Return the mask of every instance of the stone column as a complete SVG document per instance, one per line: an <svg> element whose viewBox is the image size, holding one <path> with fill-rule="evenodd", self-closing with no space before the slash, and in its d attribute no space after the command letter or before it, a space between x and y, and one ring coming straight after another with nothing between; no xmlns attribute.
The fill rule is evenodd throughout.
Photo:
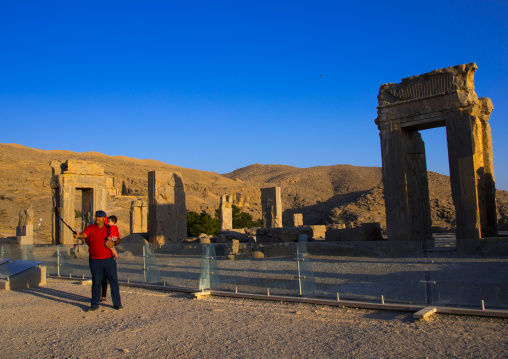
<svg viewBox="0 0 508 359"><path fill-rule="evenodd" d="M278 228L282 227L282 215L281 192L281 187L271 187L269 188L261 188L261 194L262 212L263 224L264 228Z"/></svg>
<svg viewBox="0 0 508 359"><path fill-rule="evenodd" d="M432 235L431 228L432 224L431 217L426 160L424 143L419 132L412 130L403 130L402 133L404 141L404 151L406 159L405 174L407 190L408 204L408 213L407 217L410 221L410 238L413 240L422 240L426 246L428 240L432 241Z"/></svg>
<svg viewBox="0 0 508 359"><path fill-rule="evenodd" d="M16 229L16 237L18 244L23 245L33 245L33 222L34 214L31 206L29 209L20 211L19 216L19 221L18 226Z"/></svg>
<svg viewBox="0 0 508 359"><path fill-rule="evenodd" d="M147 233L148 231L147 221L148 217L148 205L147 201L143 200L137 200L131 202L130 213L130 234L137 233Z"/></svg>
<svg viewBox="0 0 508 359"><path fill-rule="evenodd" d="M220 201L220 229L223 230L228 230L233 229L233 222L232 211L233 201L231 196L227 195L222 195Z"/></svg>
<svg viewBox="0 0 508 359"><path fill-rule="evenodd" d="M60 186L59 191L60 203L60 207L56 207L54 210L62 220L73 228L75 216L74 208L75 196L75 188L65 183L65 178L60 174ZM54 244L72 244L76 242L71 231L57 218L56 219L59 223L59 230L57 242Z"/></svg>
<svg viewBox="0 0 508 359"><path fill-rule="evenodd" d="M387 230L387 240L406 241L411 239L410 230L407 224L411 222L408 216L407 189L404 166L405 160L402 143L402 134L400 129L388 129L380 131L382 162L382 175L384 190Z"/></svg>
<svg viewBox="0 0 508 359"><path fill-rule="evenodd" d="M167 242L179 242L187 237L187 230L186 221L187 213L185 199L184 181L181 174L177 172L157 171L150 171L148 175L149 212L150 220L149 237L151 243L154 243L157 247L161 247Z"/></svg>
<svg viewBox="0 0 508 359"><path fill-rule="evenodd" d="M381 131L380 135L382 148L383 176L388 239L400 241L415 240L432 240L431 220L427 174L424 143L418 131L404 129L397 126L396 129Z"/></svg>
<svg viewBox="0 0 508 359"><path fill-rule="evenodd" d="M294 213L293 216L293 225L294 227L303 226L303 214L299 213Z"/></svg>
<svg viewBox="0 0 508 359"><path fill-rule="evenodd" d="M479 98L478 105L473 108L472 117L473 136L475 145L475 172L477 176L478 203L481 229L481 237L490 236L494 236L498 234L498 226L495 182L493 164L493 156L491 130L488 121L493 108L492 101L488 98Z"/></svg>

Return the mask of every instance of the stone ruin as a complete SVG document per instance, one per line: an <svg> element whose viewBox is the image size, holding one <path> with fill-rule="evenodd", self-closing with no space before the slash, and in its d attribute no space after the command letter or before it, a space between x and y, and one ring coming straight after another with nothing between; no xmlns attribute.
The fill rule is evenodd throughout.
<svg viewBox="0 0 508 359"><path fill-rule="evenodd" d="M262 210L263 228L278 228L282 227L282 210L281 191L281 187L270 187L268 188L261 188L261 198Z"/></svg>
<svg viewBox="0 0 508 359"><path fill-rule="evenodd" d="M395 241L420 241L424 243L432 238L428 183L424 143L418 131L439 127L446 127L452 196L456 211L456 227L457 249L465 251L473 251L478 239L497 234L497 218L492 148L489 119L493 106L490 98L478 98L474 90L474 73L477 68L475 62L436 70L428 73L403 79L401 83L396 84L392 83L381 85L378 97L378 116L375 122L380 132L382 159L382 167L386 212L386 220L388 240Z"/></svg>
<svg viewBox="0 0 508 359"><path fill-rule="evenodd" d="M294 213L293 216L293 226L296 227L303 226L303 214L301 213Z"/></svg>
<svg viewBox="0 0 508 359"><path fill-rule="evenodd" d="M220 212L220 230L228 230L233 229L233 218L232 214L233 200L231 196L227 195L223 195L220 199L219 214Z"/></svg>
<svg viewBox="0 0 508 359"><path fill-rule="evenodd" d="M33 225L34 213L31 207L26 210L22 210L19 214L19 219L18 226L16 229L16 237L18 244L23 245L33 245Z"/></svg>
<svg viewBox="0 0 508 359"><path fill-rule="evenodd" d="M161 247L167 242L180 242L187 237L187 231L186 218L187 214L185 198L185 192L183 178L180 172L156 171L152 171L148 173L148 186L149 208L150 220L149 237L149 241L157 247Z"/></svg>
<svg viewBox="0 0 508 359"><path fill-rule="evenodd" d="M82 229L94 222L94 214L96 210L105 210L106 206L106 182L103 167L91 162L78 160L68 160L65 162L55 161L51 161L52 172L51 183L53 205L52 214L52 238L53 244L75 244L76 242L71 231L55 215L57 215L73 228L75 217L75 207L76 191L81 191L81 197Z"/></svg>
<svg viewBox="0 0 508 359"><path fill-rule="evenodd" d="M148 232L148 205L147 201L143 200L137 200L131 202L130 213L130 234L143 234Z"/></svg>
<svg viewBox="0 0 508 359"><path fill-rule="evenodd" d="M106 188L108 195L113 196L118 196L120 192L120 191L117 185L117 182L114 177L107 176L106 179Z"/></svg>

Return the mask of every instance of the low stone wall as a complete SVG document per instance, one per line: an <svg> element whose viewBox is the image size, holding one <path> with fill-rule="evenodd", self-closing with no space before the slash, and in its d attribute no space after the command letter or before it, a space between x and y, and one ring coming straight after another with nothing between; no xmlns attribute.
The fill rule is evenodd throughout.
<svg viewBox="0 0 508 359"><path fill-rule="evenodd" d="M326 231L326 241L370 241L383 240L381 232L381 227L379 223L363 223L360 227L339 229L330 229Z"/></svg>

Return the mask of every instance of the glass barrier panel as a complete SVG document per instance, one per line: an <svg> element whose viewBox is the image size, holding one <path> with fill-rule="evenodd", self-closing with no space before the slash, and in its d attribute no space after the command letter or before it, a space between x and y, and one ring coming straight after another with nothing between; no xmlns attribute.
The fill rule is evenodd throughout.
<svg viewBox="0 0 508 359"><path fill-rule="evenodd" d="M57 271L56 275L63 277L90 278L91 276L89 266L89 262L88 247L85 245L65 244L67 245L57 245Z"/></svg>
<svg viewBox="0 0 508 359"><path fill-rule="evenodd" d="M312 263L316 284L316 296L327 299L334 299L339 295L340 300L357 300L361 301L418 304L426 304L427 300L425 285L420 282L424 279L424 265L420 258L406 257L379 258L373 257L311 255Z"/></svg>
<svg viewBox="0 0 508 359"><path fill-rule="evenodd" d="M216 252L224 255L218 255L218 260L217 262L221 280L220 290L236 291L246 293L281 295L294 296L299 295L299 283L297 277L298 273L296 257L296 248L294 243L286 243L282 244L264 244L257 247L245 246L240 246L239 252L234 253L231 244L216 244Z"/></svg>
<svg viewBox="0 0 508 359"><path fill-rule="evenodd" d="M151 256L155 255L145 248L145 242L143 241L138 243L121 243L117 246L115 248L118 254L117 267L118 280L122 282L137 283L147 283L147 279L151 279L150 269L154 269L150 260L146 260ZM149 262L151 266L147 266Z"/></svg>
<svg viewBox="0 0 508 359"><path fill-rule="evenodd" d="M46 266L46 273L49 275L56 275L57 271L57 245L33 245L33 252L34 260L44 263L41 265Z"/></svg>
<svg viewBox="0 0 508 359"><path fill-rule="evenodd" d="M170 243L166 243L156 254L160 270L162 283L165 285L174 287L198 289L199 283L202 252L201 244Z"/></svg>
<svg viewBox="0 0 508 359"><path fill-rule="evenodd" d="M21 246L12 244L2 244L1 247L2 258L8 258L14 260L18 260L22 259L22 251L23 253Z"/></svg>
<svg viewBox="0 0 508 359"><path fill-rule="evenodd" d="M459 255L456 251L436 252L429 252L429 257L432 261L430 275L433 305L482 309L482 305L485 309L508 309L508 258Z"/></svg>
<svg viewBox="0 0 508 359"><path fill-rule="evenodd" d="M199 290L212 289L219 289L220 285L220 278L217 265L217 258L215 249L215 245L211 244L201 244L202 248L202 252L200 268L199 286Z"/></svg>
<svg viewBox="0 0 508 359"><path fill-rule="evenodd" d="M299 296L315 296L316 288L312 265L307 249L306 236L303 241L299 238L299 243L295 243L296 249L296 256L295 260L297 265L297 274L296 278L298 282L299 288Z"/></svg>
<svg viewBox="0 0 508 359"><path fill-rule="evenodd" d="M144 280L145 283L158 284L162 284L161 274L155 253L153 244L149 243L145 243L144 246L143 258L144 258L143 262Z"/></svg>

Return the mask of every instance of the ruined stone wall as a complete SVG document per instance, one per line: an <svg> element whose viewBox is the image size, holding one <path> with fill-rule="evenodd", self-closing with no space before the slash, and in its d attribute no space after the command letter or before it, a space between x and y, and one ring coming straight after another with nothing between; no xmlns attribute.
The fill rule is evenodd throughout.
<svg viewBox="0 0 508 359"><path fill-rule="evenodd" d="M150 171L148 176L149 212L150 222L149 234L150 242L161 248L167 242L179 242L187 237L187 228L186 223L187 213L185 199L185 194L183 178L181 173L164 171Z"/></svg>
<svg viewBox="0 0 508 359"><path fill-rule="evenodd" d="M261 191L262 216L263 222L263 226L266 228L277 228L282 227L282 210L281 191L281 187L271 187L267 188L262 188Z"/></svg>

